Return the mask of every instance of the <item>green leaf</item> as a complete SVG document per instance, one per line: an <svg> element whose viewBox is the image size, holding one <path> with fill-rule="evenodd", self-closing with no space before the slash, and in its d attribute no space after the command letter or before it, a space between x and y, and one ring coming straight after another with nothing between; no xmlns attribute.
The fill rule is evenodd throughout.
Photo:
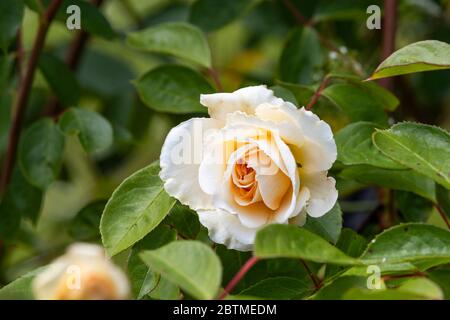
<svg viewBox="0 0 450 320"><path fill-rule="evenodd" d="M108 202L103 213L100 225L100 229L103 243L108 255L112 256L128 248L141 239L155 228L164 219L176 202L164 191L163 184L158 175L160 170L158 163L154 163L138 171L123 181L119 187L114 192Z"/></svg>
<svg viewBox="0 0 450 320"><path fill-rule="evenodd" d="M128 34L127 39L127 43L132 47L138 49L159 53L172 55L178 58L185 59L207 68L211 68L211 53L205 37L201 30L190 24L182 22L170 22L151 27L144 30Z"/></svg>
<svg viewBox="0 0 450 320"><path fill-rule="evenodd" d="M291 102L292 103L297 106L298 106L298 103L296 98L294 94L288 89L284 87L279 85L276 85L269 88L273 91L275 96L281 98L285 101Z"/></svg>
<svg viewBox="0 0 450 320"><path fill-rule="evenodd" d="M77 104L80 98L80 88L78 82L73 73L66 64L57 58L45 53L39 57L39 67L49 85L60 101L65 106L73 106Z"/></svg>
<svg viewBox="0 0 450 320"><path fill-rule="evenodd" d="M274 224L266 227L259 231L256 236L254 251L256 256L263 258L275 258L279 257L294 258L300 258L316 262L348 265L357 264L356 260L348 256L319 236L303 228L292 225L278 225Z"/></svg>
<svg viewBox="0 0 450 320"><path fill-rule="evenodd" d="M148 295L153 299L164 300L180 300L181 296L180 295L180 288L168 280L164 278L160 277L158 284Z"/></svg>
<svg viewBox="0 0 450 320"><path fill-rule="evenodd" d="M417 262L440 259L450 259L450 232L446 230L431 225L412 223L408 223L395 226L387 230L376 236L360 259L366 264L378 264L383 263L390 264L406 262Z"/></svg>
<svg viewBox="0 0 450 320"><path fill-rule="evenodd" d="M132 250L128 260L128 271L134 297L137 299L141 299L148 294L157 288L160 283L161 279L160 275L151 269L140 259L139 254L140 250L152 250L176 240L176 231L166 226L160 225L154 230L135 245Z"/></svg>
<svg viewBox="0 0 450 320"><path fill-rule="evenodd" d="M279 70L280 78L284 81L303 84L310 84L314 82L314 74L320 66L324 63L324 59L318 35L316 31L309 27L299 27L291 34L283 50L279 64Z"/></svg>
<svg viewBox="0 0 450 320"><path fill-rule="evenodd" d="M358 234L352 230L347 228L344 228L341 233L338 242L336 243L336 247L349 256L354 258L358 258L364 251L367 246L368 241L363 237ZM327 278L347 269L348 268L340 266L332 265L327 265L326 270L326 276Z"/></svg>
<svg viewBox="0 0 450 320"><path fill-rule="evenodd" d="M19 147L19 152L18 156L21 169L24 175L31 184L41 189L46 189L50 183L54 181L57 177L61 168L62 162L62 157L64 146L64 137L56 125L49 119L41 119L28 128L23 135Z"/></svg>
<svg viewBox="0 0 450 320"><path fill-rule="evenodd" d="M372 144L372 135L376 128L379 128L379 125L369 122L356 122L347 126L338 132L335 137L338 153L338 157L337 159L346 165L354 165L365 164L377 167L389 169L402 169L406 168L383 154Z"/></svg>
<svg viewBox="0 0 450 320"><path fill-rule="evenodd" d="M45 267L41 267L29 272L8 284L0 289L0 300L34 300L34 296L32 290L32 283L36 275L43 271Z"/></svg>
<svg viewBox="0 0 450 320"><path fill-rule="evenodd" d="M16 35L22 21L24 9L24 5L22 0L2 0L0 3L0 50L6 51L9 45L13 39Z"/></svg>
<svg viewBox="0 0 450 320"><path fill-rule="evenodd" d="M393 170L378 168L366 165L360 165L356 166L352 166L341 171L339 175L342 178L349 180L355 180L360 183L367 185L372 185L379 186L396 190L401 190L415 193L431 201L435 202L435 183L430 179L411 170Z"/></svg>
<svg viewBox="0 0 450 320"><path fill-rule="evenodd" d="M169 224L174 227L179 234L185 238L194 239L196 238L200 230L200 223L197 214L188 207L181 204L177 202L172 209L169 214L167 218Z"/></svg>
<svg viewBox="0 0 450 320"><path fill-rule="evenodd" d="M320 1L314 13L313 20L315 22L331 21L348 20L353 20L361 21L367 18L366 9L370 5L370 1L357 1L342 0L338 1Z"/></svg>
<svg viewBox="0 0 450 320"><path fill-rule="evenodd" d="M446 216L450 218L450 191L439 185L437 185L436 188L436 193L437 201L440 207L444 212Z"/></svg>
<svg viewBox="0 0 450 320"><path fill-rule="evenodd" d="M443 291L444 295L444 298L448 300L450 299L450 270L446 269L438 269L436 270L432 270L428 272L428 276L435 282L440 286Z"/></svg>
<svg viewBox="0 0 450 320"><path fill-rule="evenodd" d="M345 293L349 290L353 288L359 288L363 289L367 288L367 277L353 276L342 276L331 282L322 287L311 299L318 300L337 300L342 298Z"/></svg>
<svg viewBox="0 0 450 320"><path fill-rule="evenodd" d="M225 1L219 0L197 0L191 7L190 12L189 21L204 30L208 32L216 30L226 25L239 17L246 11L253 1L245 0L229 0Z"/></svg>
<svg viewBox="0 0 450 320"><path fill-rule="evenodd" d="M450 134L444 130L434 126L422 124L404 122L394 125L390 129L376 132L373 136L373 141L376 147L383 153L401 164L429 177L446 188L450 190Z"/></svg>
<svg viewBox="0 0 450 320"><path fill-rule="evenodd" d="M84 149L89 153L94 154L105 150L111 146L113 142L113 130L111 124L102 116L96 112L79 108L72 108L64 113L59 122L60 130L67 134L77 134Z"/></svg>
<svg viewBox="0 0 450 320"><path fill-rule="evenodd" d="M87 205L78 212L71 222L68 230L70 235L75 239L79 241L84 241L95 240L100 238L99 228L100 224L101 216L106 204L106 200L98 200Z"/></svg>
<svg viewBox="0 0 450 320"><path fill-rule="evenodd" d="M433 203L425 198L421 197L409 192L401 191L395 191L395 202L396 206L399 210L404 218L408 222L426 222L430 216L432 212L433 207Z"/></svg>
<svg viewBox="0 0 450 320"><path fill-rule="evenodd" d="M441 41L431 40L427 40L414 43L406 46L396 51L380 64L372 75L368 80L371 80L400 75L404 74L435 70L446 69L450 69L450 45Z"/></svg>
<svg viewBox="0 0 450 320"><path fill-rule="evenodd" d="M337 243L342 227L342 212L340 207L337 201L333 208L327 213L319 218L315 218L308 216L305 224L303 227L315 233L325 239L333 243Z"/></svg>
<svg viewBox="0 0 450 320"><path fill-rule="evenodd" d="M142 252L140 256L147 265L154 270L161 273L161 275L170 281L178 285L189 294L198 299L213 299L218 292L221 280L222 272L220 261L211 248L204 244L194 241L176 241L156 250Z"/></svg>
<svg viewBox="0 0 450 320"><path fill-rule="evenodd" d="M326 98L346 113L352 122L361 121L369 121L377 124L383 126L387 125L387 117L383 109L376 99L375 101L362 87L351 84L335 84L330 86L329 86L322 91L322 96Z"/></svg>
<svg viewBox="0 0 450 320"><path fill-rule="evenodd" d="M309 282L290 277L274 277L265 279L246 289L240 292L238 296L248 296L267 299L283 300L296 299L302 298L312 291L312 289Z"/></svg>
<svg viewBox="0 0 450 320"><path fill-rule="evenodd" d="M11 124L11 114L12 96L8 94L3 94L5 95L0 95L0 154L3 154L6 149L8 141L9 132Z"/></svg>
<svg viewBox="0 0 450 320"><path fill-rule="evenodd" d="M160 66L150 71L137 80L135 84L141 99L147 106L156 111L179 114L207 112L206 108L200 104L200 94L212 93L213 89L210 84L206 81L204 77L191 69L185 67L172 65Z"/></svg>

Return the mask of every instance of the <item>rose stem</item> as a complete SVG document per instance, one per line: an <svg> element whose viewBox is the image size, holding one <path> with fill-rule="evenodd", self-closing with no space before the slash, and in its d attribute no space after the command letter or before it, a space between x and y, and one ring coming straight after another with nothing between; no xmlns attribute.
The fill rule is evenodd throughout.
<svg viewBox="0 0 450 320"><path fill-rule="evenodd" d="M439 213L442 218L446 224L449 229L450 229L450 223L446 215L443 210L438 204L434 204L434 206Z"/></svg>
<svg viewBox="0 0 450 320"><path fill-rule="evenodd" d="M245 275L259 260L259 258L255 256L249 258L246 262L241 268L227 285L222 293L217 299L222 300L228 296L234 288L240 281Z"/></svg>
<svg viewBox="0 0 450 320"><path fill-rule="evenodd" d="M223 87L221 82L220 79L219 75L216 69L212 68L208 68L207 67L206 72L208 75L214 82L218 91L222 92L223 91Z"/></svg>
<svg viewBox="0 0 450 320"><path fill-rule="evenodd" d="M318 289L321 287L321 283L317 276L311 271L306 262L302 259L300 259L300 261L306 270L309 276L314 284L315 288Z"/></svg>
<svg viewBox="0 0 450 320"><path fill-rule="evenodd" d="M324 90L328 83L330 79L329 75L328 77L327 75L323 80L316 92L314 94L311 100L306 107L307 110L313 109L312 108L318 100L323 90Z"/></svg>
<svg viewBox="0 0 450 320"><path fill-rule="evenodd" d="M43 15L40 20L39 26L30 57L23 79L18 90L18 95L13 110L14 114L8 140L8 146L2 170L0 181L0 193L3 193L10 179L13 167L17 149L17 145L19 141L21 128L30 91L39 57L44 45L45 40L50 24L63 0L53 0Z"/></svg>
<svg viewBox="0 0 450 320"><path fill-rule="evenodd" d="M383 30L382 47L381 60L383 61L393 53L395 49L396 23L396 0L384 0L384 22ZM392 78L385 78L380 80L380 85L387 89L392 90L393 86Z"/></svg>

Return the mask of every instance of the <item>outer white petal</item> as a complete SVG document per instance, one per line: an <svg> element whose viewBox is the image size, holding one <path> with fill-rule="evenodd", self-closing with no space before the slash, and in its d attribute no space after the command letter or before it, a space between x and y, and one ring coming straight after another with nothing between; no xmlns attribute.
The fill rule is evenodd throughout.
<svg viewBox="0 0 450 320"><path fill-rule="evenodd" d="M208 228L209 236L215 243L223 244L229 248L241 251L250 251L253 245L256 233L258 229L245 227L236 216L219 209L215 210L202 210L198 211L199 219L202 225Z"/></svg>
<svg viewBox="0 0 450 320"><path fill-rule="evenodd" d="M215 120L206 118L193 118L180 124L172 129L167 136L161 151L160 160L160 176L164 183L164 187L168 194L176 198L182 203L188 205L192 210L212 208L212 197L201 190L199 183L199 167L203 157L204 152L208 147L204 142L217 132L218 125Z"/></svg>
<svg viewBox="0 0 450 320"><path fill-rule="evenodd" d="M313 217L319 217L325 214L330 211L336 202L338 197L338 193L335 187L335 179L331 177L327 177L327 172L320 172L311 174L305 173L301 173L301 177L302 185L309 190L310 194L310 198L307 203L306 210L309 215Z"/></svg>
<svg viewBox="0 0 450 320"><path fill-rule="evenodd" d="M269 103L275 105L279 105L283 104L283 100L274 96L273 91L268 89L265 85L253 86L240 89L231 93L221 93L201 95L200 100L201 104L207 107L210 117L220 121L225 121L227 114L237 111L241 111L250 114L254 114L254 111L257 106L263 103Z"/></svg>
<svg viewBox="0 0 450 320"><path fill-rule="evenodd" d="M282 107L275 107L267 105L261 105L256 110L256 115L261 119L275 121L282 123L288 122L292 125L296 125L298 129L299 140L292 139L292 135L286 135L283 137L290 146L297 161L301 164L304 169L316 172L328 170L336 159L337 155L337 150L332 131L329 125L325 122L319 119L319 117L310 111L305 110L305 108L297 109L293 104L286 102Z"/></svg>

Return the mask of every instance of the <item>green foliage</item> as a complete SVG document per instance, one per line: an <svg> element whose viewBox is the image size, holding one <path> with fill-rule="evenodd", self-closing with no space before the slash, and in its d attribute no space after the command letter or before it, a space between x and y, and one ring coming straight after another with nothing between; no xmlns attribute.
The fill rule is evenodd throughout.
<svg viewBox="0 0 450 320"><path fill-rule="evenodd" d="M178 285L189 294L198 299L213 299L218 292L222 273L222 267L219 259L212 250L212 249L205 245L194 241L182 241L171 243L157 250L145 251L140 254L143 261L153 269L159 272L170 281Z"/></svg>
<svg viewBox="0 0 450 320"><path fill-rule="evenodd" d="M46 189L50 183L54 181L58 176L62 165L62 155L64 147L64 136L51 119L42 119L35 123L24 132L19 148L19 161L22 172L29 182L33 185L42 189Z"/></svg>
<svg viewBox="0 0 450 320"><path fill-rule="evenodd" d="M441 41L431 40L427 40L414 43L404 47L394 53L381 63L369 79L371 80L405 74L418 72L445 69L450 69L450 45Z"/></svg>
<svg viewBox="0 0 450 320"><path fill-rule="evenodd" d="M212 93L213 89L209 83L199 74L193 70L185 67L173 65L167 65L156 68L150 71L137 80L135 84L141 99L147 106L156 111L179 114L201 112L206 112L206 108L200 104L199 100L200 94L208 93Z"/></svg>
<svg viewBox="0 0 450 320"><path fill-rule="evenodd" d="M14 281L5 286L0 289L0 300L33 300L34 298L32 290L32 282L36 275L43 271L44 267L38 268L20 277Z"/></svg>
<svg viewBox="0 0 450 320"><path fill-rule="evenodd" d="M12 41L18 30L23 16L23 9L24 5L22 0L2 0L0 4L0 50L6 51L9 45Z"/></svg>
<svg viewBox="0 0 450 320"><path fill-rule="evenodd" d="M100 228L103 244L108 254L112 256L128 248L141 239L156 227L165 217L169 212L175 203L175 200L169 197L163 188L163 184L158 175L160 169L158 163L153 164L140 170L128 178L116 189L105 207L100 224Z"/></svg>
<svg viewBox="0 0 450 320"><path fill-rule="evenodd" d="M87 205L79 211L72 221L69 227L69 234L75 239L79 241L85 241L96 240L100 238L99 227L101 218L106 202L105 200L98 200Z"/></svg>
<svg viewBox="0 0 450 320"><path fill-rule="evenodd" d="M95 112L78 108L72 108L64 113L59 122L59 126L62 132L69 134L74 134L78 135L80 141L85 150L89 153L97 153L103 151L111 146L113 142L113 129L109 122L101 115Z"/></svg>
<svg viewBox="0 0 450 320"><path fill-rule="evenodd" d="M315 218L308 216L304 228L305 228L319 235L330 242L335 243L338 241L341 232L342 226L342 212L340 207L337 202L334 207L327 213L321 217Z"/></svg>

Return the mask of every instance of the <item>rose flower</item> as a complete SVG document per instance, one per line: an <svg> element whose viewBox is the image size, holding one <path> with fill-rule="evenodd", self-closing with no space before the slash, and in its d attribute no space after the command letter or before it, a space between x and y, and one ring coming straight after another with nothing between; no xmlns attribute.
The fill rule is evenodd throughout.
<svg viewBox="0 0 450 320"><path fill-rule="evenodd" d="M264 86L254 86L240 89L232 93L222 93L201 95L200 103L208 108L210 118L193 118L174 127L167 136L160 156L161 178L168 193L197 212L201 223L207 228L211 239L232 249L251 250L257 231L270 223L294 223L302 226L307 216L319 217L327 213L334 205L338 197L334 179L326 176L337 156L336 146L330 126L313 113L274 96L273 92Z"/></svg>
<svg viewBox="0 0 450 320"><path fill-rule="evenodd" d="M43 300L109 300L126 299L129 295L129 283L124 273L109 260L105 256L102 246L82 243L77 243L70 246L65 254L54 261L42 272L36 276L33 282L33 291L36 299Z"/></svg>

